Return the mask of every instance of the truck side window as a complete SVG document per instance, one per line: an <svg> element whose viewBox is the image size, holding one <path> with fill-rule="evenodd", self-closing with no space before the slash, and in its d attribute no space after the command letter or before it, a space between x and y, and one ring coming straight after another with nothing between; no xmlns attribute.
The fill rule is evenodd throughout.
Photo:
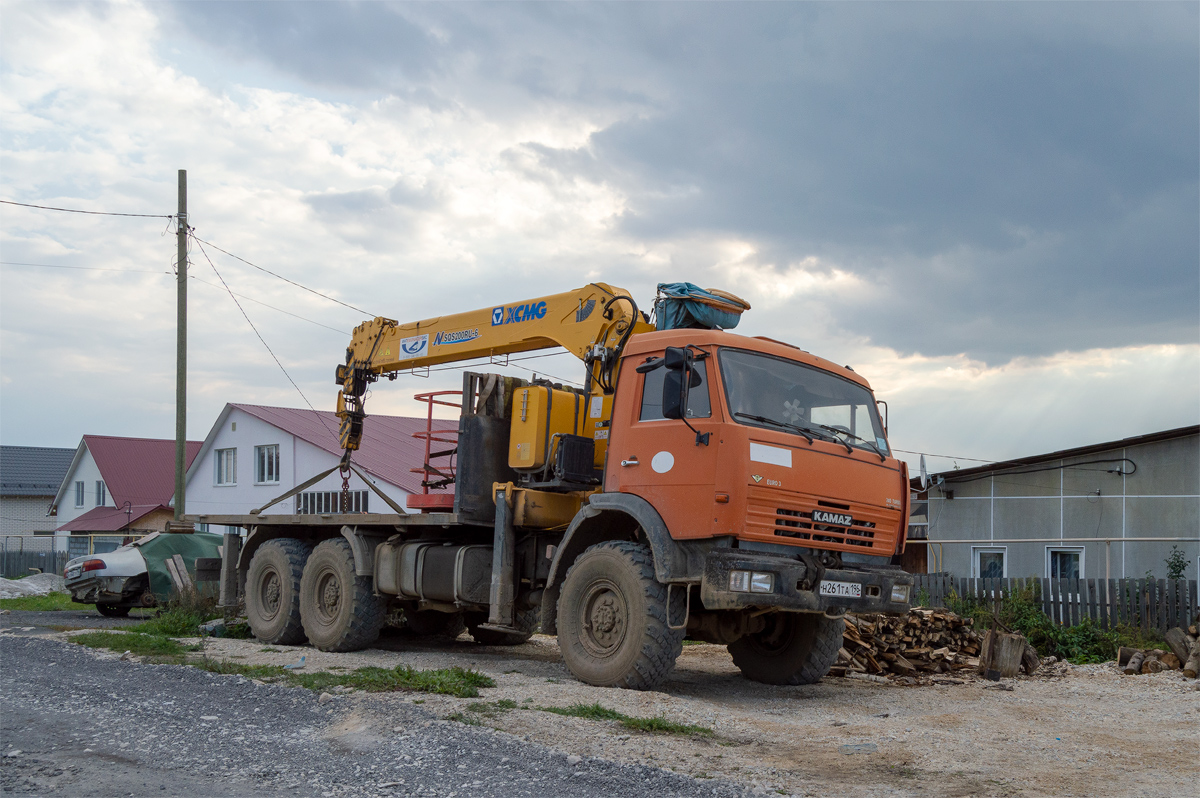
<svg viewBox="0 0 1200 798"><path fill-rule="evenodd" d="M661 407L664 376L666 372L666 368L658 368L644 374L641 409L639 421L660 420L664 418ZM705 361L696 361L693 366L694 371L700 378L700 385L691 388L688 397L687 417L692 418L706 418L711 416L711 409Z"/></svg>

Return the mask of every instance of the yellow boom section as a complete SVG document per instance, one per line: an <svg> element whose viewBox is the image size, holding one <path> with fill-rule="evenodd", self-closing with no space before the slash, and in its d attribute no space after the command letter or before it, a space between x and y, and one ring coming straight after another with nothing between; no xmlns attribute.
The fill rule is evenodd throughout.
<svg viewBox="0 0 1200 798"><path fill-rule="evenodd" d="M403 324L380 316L355 328L344 366L338 368L338 381L343 387L338 403L343 448L358 449L364 415L360 401L367 383L386 373L484 357L562 347L587 363L591 378L603 392L612 392L605 379L612 374L623 343L630 335L655 329L643 320L628 292L602 283L592 283L577 290Z"/></svg>

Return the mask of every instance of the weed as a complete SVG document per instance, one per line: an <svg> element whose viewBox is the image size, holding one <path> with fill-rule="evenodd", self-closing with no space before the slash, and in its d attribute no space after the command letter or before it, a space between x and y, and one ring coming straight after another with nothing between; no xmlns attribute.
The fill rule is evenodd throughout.
<svg viewBox="0 0 1200 798"><path fill-rule="evenodd" d="M80 609L83 605L74 603L68 593L56 592L41 596L30 596L7 599L0 599L0 608L15 611L62 611L74 609Z"/></svg>
<svg viewBox="0 0 1200 798"><path fill-rule="evenodd" d="M698 640L685 639L682 644L685 646L705 645L705 641Z"/></svg>
<svg viewBox="0 0 1200 798"><path fill-rule="evenodd" d="M457 666L438 670L418 670L402 665L392 669L366 667L344 674L316 672L312 673L289 673L288 678L291 683L316 691L340 685L372 692L388 692L405 690L450 695L466 698L478 697L478 687L488 688L496 686L494 680L480 673Z"/></svg>
<svg viewBox="0 0 1200 798"><path fill-rule="evenodd" d="M544 680L548 683L558 684L561 683L559 679L553 677L549 677Z"/></svg>
<svg viewBox="0 0 1200 798"><path fill-rule="evenodd" d="M259 648L259 652L264 653L278 653L283 650L269 647Z"/></svg>
<svg viewBox="0 0 1200 798"><path fill-rule="evenodd" d="M148 656L181 656L188 651L197 650L196 646L184 646L176 640L162 636L139 633L129 633L101 631L80 634L70 638L71 642L89 647L106 649L118 652L129 651L134 654Z"/></svg>
<svg viewBox="0 0 1200 798"><path fill-rule="evenodd" d="M661 716L649 718L632 717L604 707L598 703L584 704L577 703L566 707L538 707L538 709L555 714L592 720L607 720L618 721L626 728L638 731L684 735L713 736L713 731L705 727L679 723L667 719Z"/></svg>
<svg viewBox="0 0 1200 798"><path fill-rule="evenodd" d="M465 706L468 711L490 718L494 718L510 710L517 708L517 703L510 699L503 699L493 702L474 702Z"/></svg>
<svg viewBox="0 0 1200 798"><path fill-rule="evenodd" d="M280 677L286 674L286 670L282 666L266 665L248 665L217 660L211 660L206 657L202 659L191 662L193 666L213 673L233 675L237 675L260 680Z"/></svg>
<svg viewBox="0 0 1200 798"><path fill-rule="evenodd" d="M1183 578L1186 569L1190 564L1176 545L1172 545L1172 549L1165 561L1167 568L1167 580L1178 580Z"/></svg>
<svg viewBox="0 0 1200 798"><path fill-rule="evenodd" d="M154 618L128 628L132 631L179 637L200 637L198 626L219 616L213 598L199 597L181 597L176 594Z"/></svg>
<svg viewBox="0 0 1200 798"><path fill-rule="evenodd" d="M918 590L914 599L913 607L929 607L932 602L932 598L927 589L921 586Z"/></svg>
<svg viewBox="0 0 1200 798"><path fill-rule="evenodd" d="M1075 626L1063 626L1056 623L1044 613L1035 590L1029 587L1014 594L1005 601L998 617L1006 626L1024 635L1043 657L1052 655L1077 664L1104 662L1115 658L1119 647L1152 648L1160 641L1157 631L1121 626L1105 631L1088 618Z"/></svg>
<svg viewBox="0 0 1200 798"><path fill-rule="evenodd" d="M249 639L254 636L247 622L236 622L226 626L222 636L226 638L237 639Z"/></svg>
<svg viewBox="0 0 1200 798"><path fill-rule="evenodd" d="M427 700L423 699L416 699L418 700L414 700L410 703L415 704L425 704Z"/></svg>
<svg viewBox="0 0 1200 798"><path fill-rule="evenodd" d="M473 716L465 714L461 712L453 712L444 719L457 722L467 725L477 726L481 725L481 721Z"/></svg>

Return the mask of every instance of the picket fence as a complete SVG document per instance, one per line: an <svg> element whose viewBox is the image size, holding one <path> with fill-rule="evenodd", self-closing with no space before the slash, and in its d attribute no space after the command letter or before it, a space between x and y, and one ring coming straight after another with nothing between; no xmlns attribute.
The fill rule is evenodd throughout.
<svg viewBox="0 0 1200 798"><path fill-rule="evenodd" d="M1157 629L1162 632L1177 626L1186 626L1195 621L1198 609L1196 580L1132 579L967 578L941 574L917 574L913 603L928 596L928 604L933 607L948 607L948 598L973 598L977 603L999 611L1005 601L1015 593L1031 590L1047 616L1061 625L1074 626L1087 619L1105 629L1123 625Z"/></svg>

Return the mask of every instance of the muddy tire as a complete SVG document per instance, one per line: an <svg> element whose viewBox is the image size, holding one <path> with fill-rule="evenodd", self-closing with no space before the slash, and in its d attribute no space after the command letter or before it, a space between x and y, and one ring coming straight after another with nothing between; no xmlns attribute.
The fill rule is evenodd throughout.
<svg viewBox="0 0 1200 798"><path fill-rule="evenodd" d="M529 640L535 630L540 619L540 607L522 611L516 611L514 615L514 628L519 631L510 633L478 628L487 621L487 615L483 613L472 614L468 616L466 623L468 631L477 644L491 646L511 646L523 644Z"/></svg>
<svg viewBox="0 0 1200 798"><path fill-rule="evenodd" d="M323 541L312 552L304 569L300 584L300 615L305 633L311 645L323 651L340 652L360 650L374 643L379 636L386 614L384 598L374 594L371 577L356 576L352 551L349 542L340 537Z"/></svg>
<svg viewBox="0 0 1200 798"><path fill-rule="evenodd" d="M841 618L827 618L822 615L780 612L768 617L767 627L763 631L745 636L727 647L734 661L747 679L767 684L788 685L801 685L815 683L825 676L836 660L842 642L844 623Z"/></svg>
<svg viewBox="0 0 1200 798"><path fill-rule="evenodd" d="M411 633L420 637L440 638L448 640L456 639L465 629L463 618L461 614L446 613L430 610L409 611L405 610L405 628Z"/></svg>
<svg viewBox="0 0 1200 798"><path fill-rule="evenodd" d="M665 679L681 652L684 630L670 629L667 624L667 587L656 580L651 550L646 546L629 542L610 541L591 546L574 561L563 582L558 605L558 636L560 648L569 670L581 681L598 686L614 686L643 690L654 689ZM685 611L683 590L672 595L671 617L683 619Z"/></svg>
<svg viewBox="0 0 1200 798"><path fill-rule="evenodd" d="M131 608L127 606L120 606L103 603L97 603L96 607L101 616L118 618L128 616Z"/></svg>
<svg viewBox="0 0 1200 798"><path fill-rule="evenodd" d="M246 613L250 630L258 640L268 644L297 645L306 642L300 614L300 585L303 569L312 549L308 543L292 538L276 538L263 543L254 553L247 571L245 590Z"/></svg>

